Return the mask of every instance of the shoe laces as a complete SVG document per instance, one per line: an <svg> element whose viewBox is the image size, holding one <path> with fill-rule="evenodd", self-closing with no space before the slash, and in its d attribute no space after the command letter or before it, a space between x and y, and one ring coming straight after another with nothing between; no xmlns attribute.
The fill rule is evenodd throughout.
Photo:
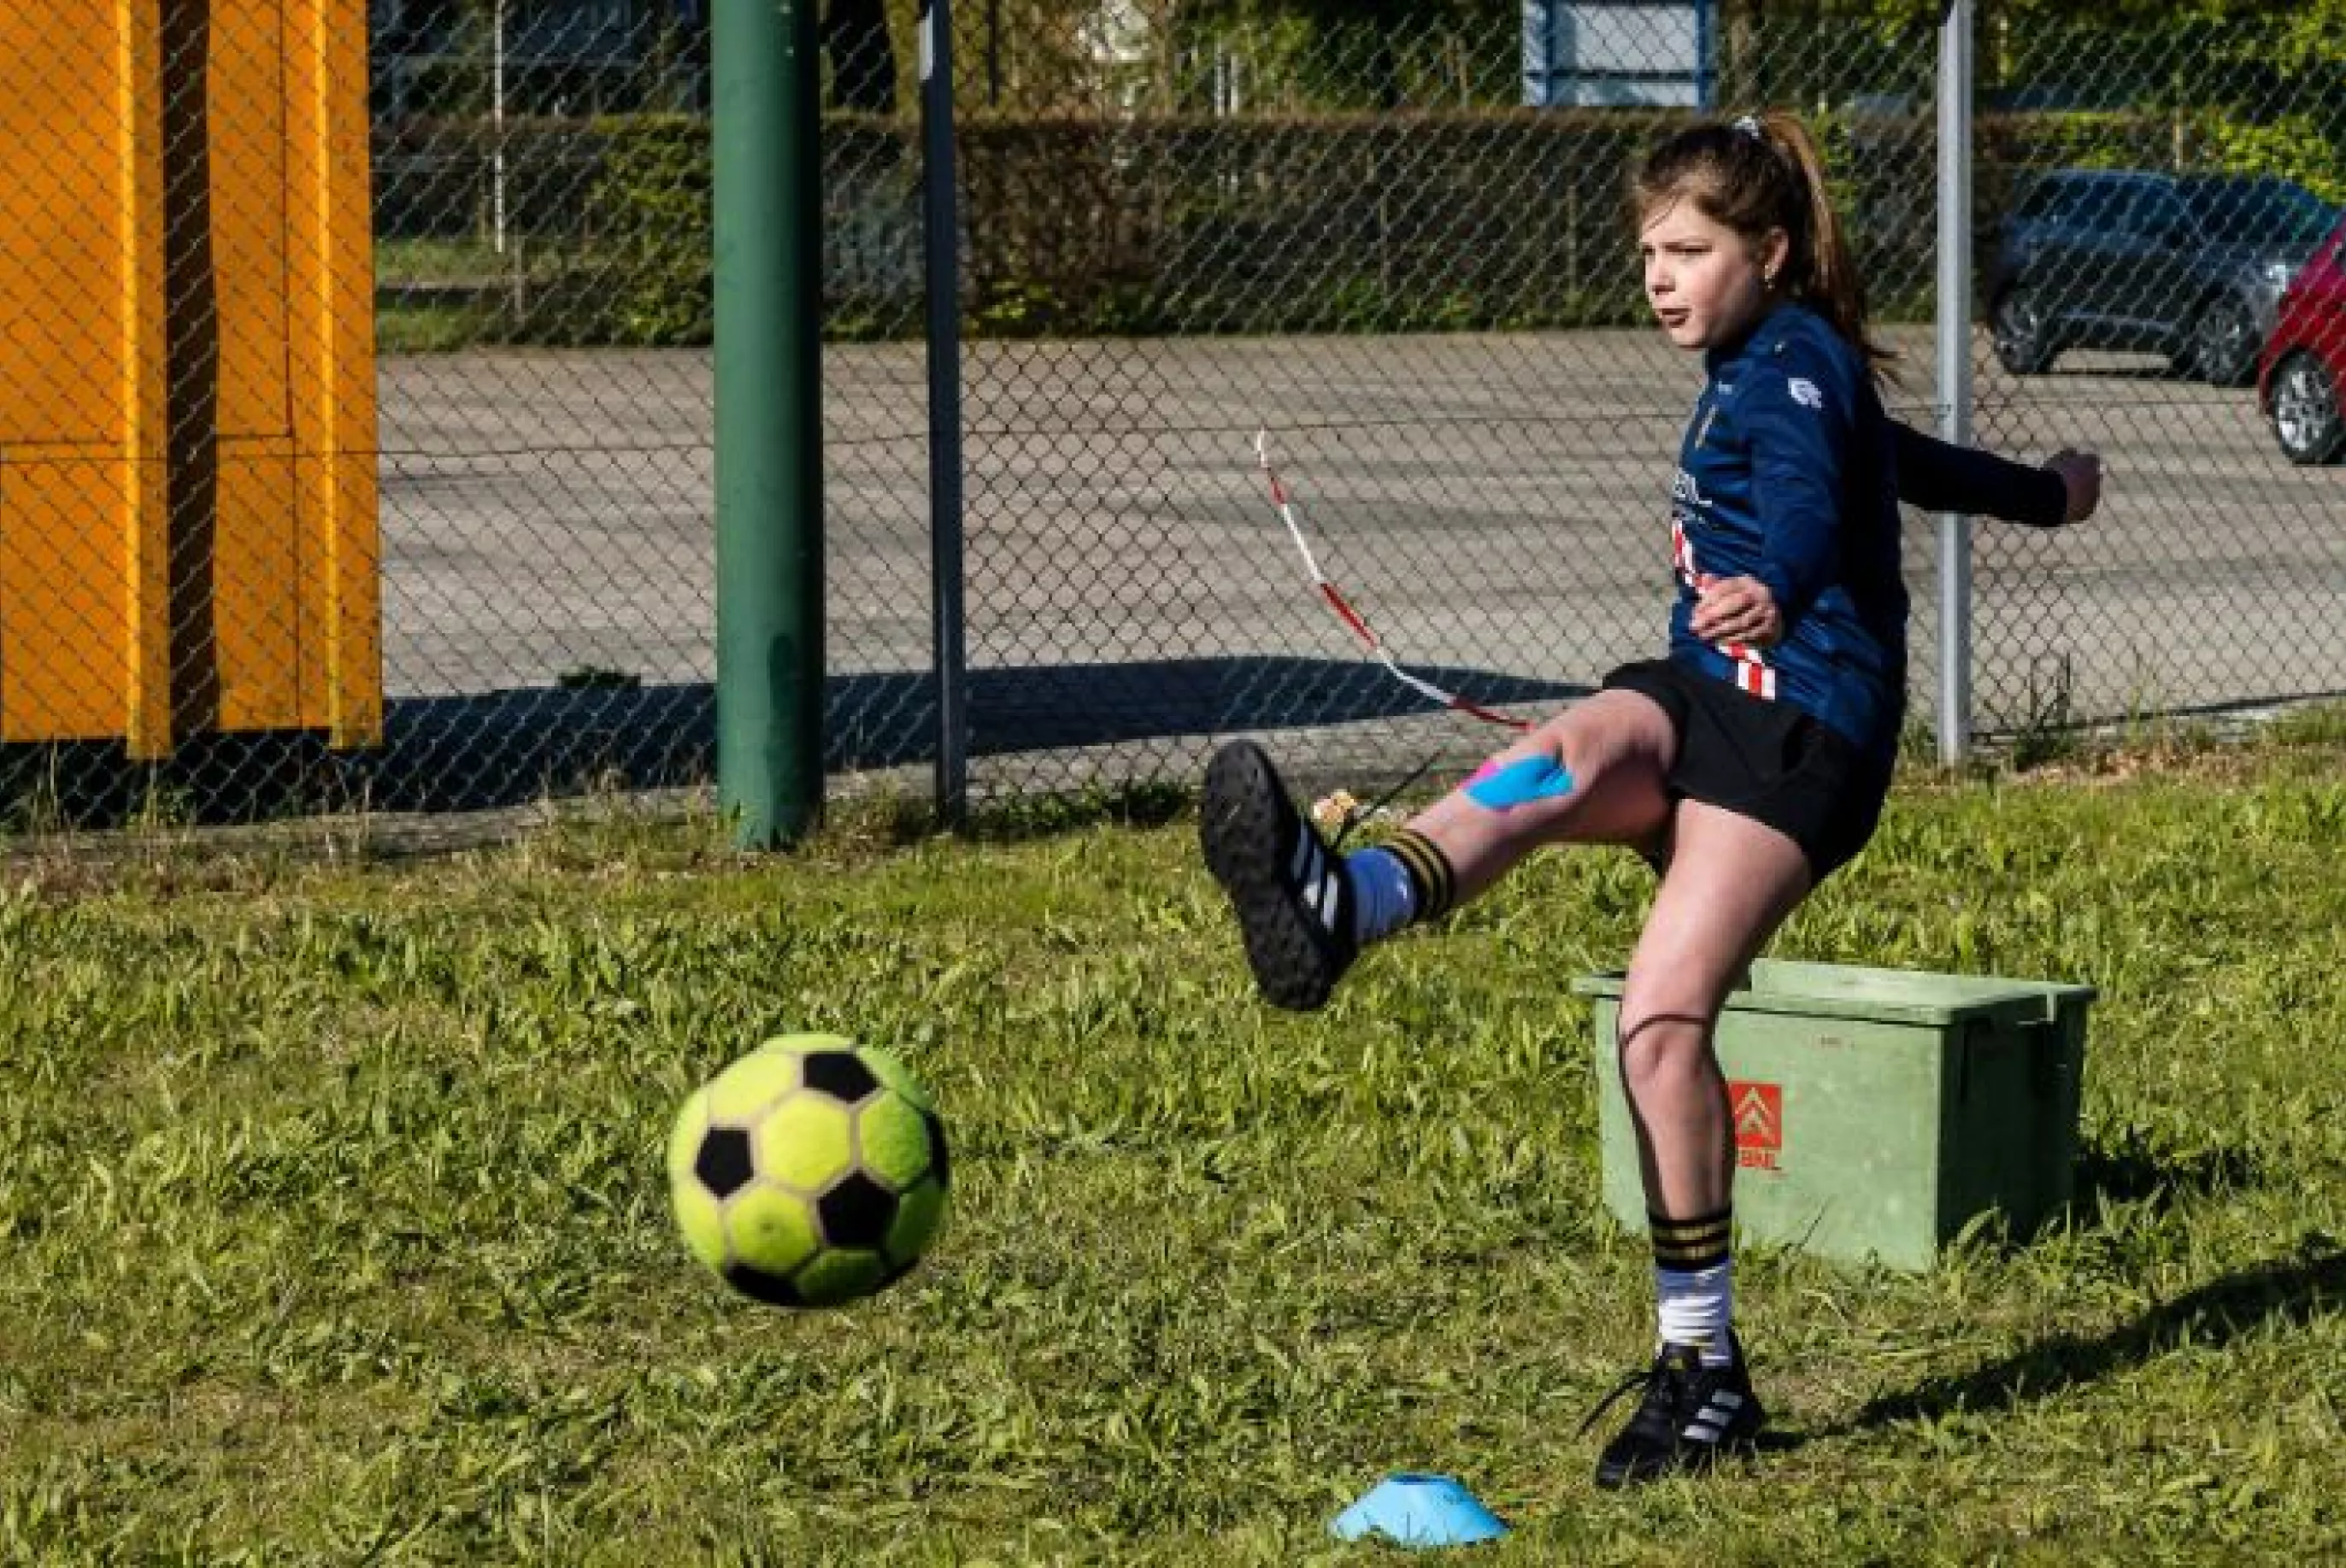
<svg viewBox="0 0 2346 1568"><path fill-rule="evenodd" d="M1355 828L1372 818L1426 774L1440 759L1443 753L1437 750L1429 755L1398 782L1366 807L1354 807L1346 816L1329 842L1328 849L1331 854L1340 850Z"/></svg>
<svg viewBox="0 0 2346 1568"><path fill-rule="evenodd" d="M1643 1389L1637 1413L1641 1417L1648 1411L1675 1412L1681 1400L1679 1390L1688 1369L1665 1347L1646 1369L1630 1372L1590 1410L1575 1434L1585 1435L1603 1416L1630 1392Z"/></svg>

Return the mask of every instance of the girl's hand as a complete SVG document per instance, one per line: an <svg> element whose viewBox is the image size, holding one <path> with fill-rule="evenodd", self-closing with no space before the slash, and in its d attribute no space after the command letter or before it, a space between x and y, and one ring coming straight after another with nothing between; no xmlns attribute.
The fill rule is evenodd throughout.
<svg viewBox="0 0 2346 1568"><path fill-rule="evenodd" d="M1697 579L1698 600L1690 616L1690 630L1707 643L1739 642L1759 647L1771 646L1782 637L1784 627L1780 614L1766 584L1748 576L1721 579L1706 574Z"/></svg>
<svg viewBox="0 0 2346 1568"><path fill-rule="evenodd" d="M2101 491L2102 472L2099 455L2090 452L2080 452L2066 448L2050 457L2043 466L2062 479L2067 496L2063 523L2070 525L2083 521L2095 513Z"/></svg>

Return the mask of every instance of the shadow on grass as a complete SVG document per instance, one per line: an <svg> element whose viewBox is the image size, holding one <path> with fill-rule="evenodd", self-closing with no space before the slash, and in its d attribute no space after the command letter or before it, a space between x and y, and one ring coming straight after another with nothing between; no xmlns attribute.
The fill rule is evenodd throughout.
<svg viewBox="0 0 2346 1568"><path fill-rule="evenodd" d="M2273 1325L2295 1327L2346 1306L2346 1251L2332 1238L2315 1235L2298 1255L2218 1278L2157 1307L2135 1321L2101 1335L2058 1335L1962 1374L1933 1379L1908 1391L1875 1398L1843 1423L1813 1432L1790 1435L1783 1446L1908 1421L1933 1420L1952 1413L2008 1408L2142 1365L2181 1345L2218 1346Z"/></svg>
<svg viewBox="0 0 2346 1568"><path fill-rule="evenodd" d="M2259 1184L2262 1169L2248 1152L2232 1148L2218 1148L2180 1156L2161 1153L2148 1145L2137 1130L2130 1128L2113 1144L2090 1145L2081 1152L2077 1166L2074 1212L2089 1217L2105 1202L2131 1203L2148 1201L2162 1210L2185 1198L2227 1193Z"/></svg>

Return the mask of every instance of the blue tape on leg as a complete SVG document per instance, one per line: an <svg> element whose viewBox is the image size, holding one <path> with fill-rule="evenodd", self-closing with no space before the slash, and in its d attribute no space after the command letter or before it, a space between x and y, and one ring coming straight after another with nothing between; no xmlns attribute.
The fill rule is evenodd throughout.
<svg viewBox="0 0 2346 1568"><path fill-rule="evenodd" d="M1464 789L1469 798L1488 809L1504 809L1569 793L1575 785L1573 775L1552 756L1542 755L1525 758L1468 784Z"/></svg>

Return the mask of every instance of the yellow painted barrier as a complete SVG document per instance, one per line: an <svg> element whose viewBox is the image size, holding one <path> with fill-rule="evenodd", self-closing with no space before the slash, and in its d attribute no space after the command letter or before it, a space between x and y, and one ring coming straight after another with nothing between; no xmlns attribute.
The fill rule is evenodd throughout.
<svg viewBox="0 0 2346 1568"><path fill-rule="evenodd" d="M216 730L322 729L337 746L380 739L382 703L364 7L355 0L64 0L52 7L0 6L0 741L121 738L134 757L166 756L179 738Z"/></svg>

